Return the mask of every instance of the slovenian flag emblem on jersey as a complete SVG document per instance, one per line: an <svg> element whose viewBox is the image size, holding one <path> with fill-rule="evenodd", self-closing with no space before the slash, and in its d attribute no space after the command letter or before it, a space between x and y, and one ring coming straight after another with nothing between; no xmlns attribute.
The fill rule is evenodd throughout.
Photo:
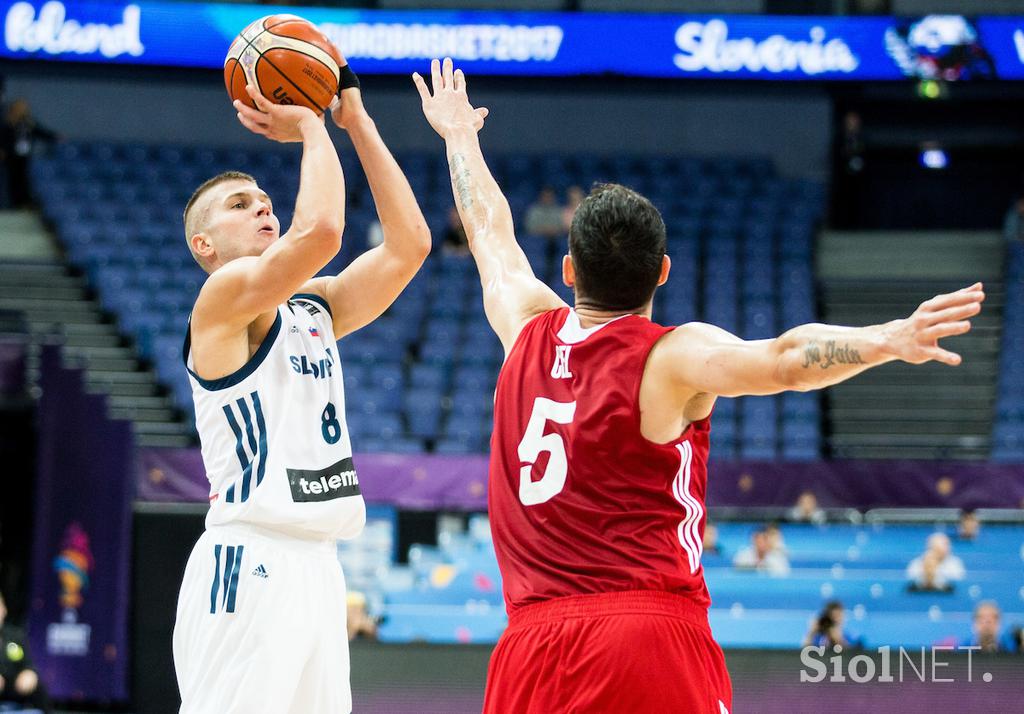
<svg viewBox="0 0 1024 714"><path fill-rule="evenodd" d="M309 332L311 336L315 337L319 337L319 332L317 328L315 327L309 327Z"/></svg>

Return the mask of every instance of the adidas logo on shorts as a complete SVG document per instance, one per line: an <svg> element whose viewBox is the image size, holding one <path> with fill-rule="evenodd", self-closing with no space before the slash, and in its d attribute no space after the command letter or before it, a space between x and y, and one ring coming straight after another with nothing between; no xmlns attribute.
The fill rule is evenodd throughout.
<svg viewBox="0 0 1024 714"><path fill-rule="evenodd" d="M265 568L263 564L259 564L252 572L252 575L263 578L265 579L269 577L269 573Z"/></svg>

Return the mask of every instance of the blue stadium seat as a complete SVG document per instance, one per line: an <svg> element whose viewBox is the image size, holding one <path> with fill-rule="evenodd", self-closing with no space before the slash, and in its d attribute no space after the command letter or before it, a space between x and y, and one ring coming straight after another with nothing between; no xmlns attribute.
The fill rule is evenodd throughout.
<svg viewBox="0 0 1024 714"><path fill-rule="evenodd" d="M471 344L471 348L462 350L459 360L460 365L470 365L481 366L492 370L494 375L497 376L497 367L503 359L503 349L500 342L494 333L489 329L483 333L472 335L467 334L464 338L468 347Z"/></svg>
<svg viewBox="0 0 1024 714"><path fill-rule="evenodd" d="M362 438L391 440L402 436L404 432L402 422L397 413L388 413L368 414L364 413L353 417L348 424L352 439Z"/></svg>
<svg viewBox="0 0 1024 714"><path fill-rule="evenodd" d="M493 408L493 391L482 391L473 389L466 391L456 391L451 394L451 405L450 410L453 415L462 415L489 419Z"/></svg>
<svg viewBox="0 0 1024 714"><path fill-rule="evenodd" d="M346 394L346 408L350 413L374 416L382 414L397 413L402 409L405 403L405 396L403 392L396 390L387 390L364 383L359 385L353 385L352 391Z"/></svg>
<svg viewBox="0 0 1024 714"><path fill-rule="evenodd" d="M460 439L472 443L480 442L484 435L489 436L490 424L488 420L479 416L452 414L445 425L445 435L451 439Z"/></svg>
<svg viewBox="0 0 1024 714"><path fill-rule="evenodd" d="M713 419L717 420L718 418L727 419L734 419L738 413L737 400L733 398L723 397L716 398L713 414Z"/></svg>
<svg viewBox="0 0 1024 714"><path fill-rule="evenodd" d="M496 373L487 367L479 365L463 365L458 368L454 374L453 383L457 391L465 391L482 393L493 392L494 385L496 380Z"/></svg>
<svg viewBox="0 0 1024 714"><path fill-rule="evenodd" d="M446 437L438 440L435 446L434 453L446 455L468 455L481 453L481 449L478 445L462 439Z"/></svg>
<svg viewBox="0 0 1024 714"><path fill-rule="evenodd" d="M774 338L777 334L775 312L772 303L767 300L748 300L743 310L744 322L744 338L750 340L756 340Z"/></svg>
<svg viewBox="0 0 1024 714"><path fill-rule="evenodd" d="M444 389L448 381L448 372L441 366L425 363L419 363L411 365L409 373L409 384L415 388L427 388L435 390L439 393Z"/></svg>
<svg viewBox="0 0 1024 714"><path fill-rule="evenodd" d="M453 344L448 342L429 342L420 346L419 355L421 362L444 368L450 368L454 362L459 349Z"/></svg>
<svg viewBox="0 0 1024 714"><path fill-rule="evenodd" d="M786 421L817 421L820 413L818 394L811 392L786 392L781 395L781 414Z"/></svg>

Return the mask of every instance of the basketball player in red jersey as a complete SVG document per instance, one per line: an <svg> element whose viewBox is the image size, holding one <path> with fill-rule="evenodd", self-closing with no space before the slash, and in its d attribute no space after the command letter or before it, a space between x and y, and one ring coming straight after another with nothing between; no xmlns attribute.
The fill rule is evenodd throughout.
<svg viewBox="0 0 1024 714"><path fill-rule="evenodd" d="M507 352L496 389L489 486L489 511L510 623L492 655L484 706L485 713L641 712L723 714L731 709L731 688L722 652L711 636L706 615L710 601L700 565L710 418L716 398L822 388L889 361L960 363L960 357L937 346L938 338L966 333L985 296L980 284L926 301L908 318L860 329L814 324L797 327L772 340L745 341L708 324L692 323L671 329L651 322L652 294L669 277L665 225L650 201L621 185L598 185L576 210L569 234L569 253L563 260L563 278L576 292L572 309L536 278L515 239L511 211L483 160L477 134L486 111L470 106L464 76L447 61L432 63L432 94L419 74L414 76L428 122L445 139L456 201L481 278L486 314Z"/></svg>

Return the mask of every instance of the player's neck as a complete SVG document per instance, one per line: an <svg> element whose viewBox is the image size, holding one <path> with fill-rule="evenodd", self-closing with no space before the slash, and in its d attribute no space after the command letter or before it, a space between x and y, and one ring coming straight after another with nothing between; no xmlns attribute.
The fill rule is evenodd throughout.
<svg viewBox="0 0 1024 714"><path fill-rule="evenodd" d="M626 315L636 314L651 319L652 307L650 303L639 309L629 310L609 310L589 304L584 301L577 301L573 309L579 318L580 326L585 329L606 323L610 321Z"/></svg>

